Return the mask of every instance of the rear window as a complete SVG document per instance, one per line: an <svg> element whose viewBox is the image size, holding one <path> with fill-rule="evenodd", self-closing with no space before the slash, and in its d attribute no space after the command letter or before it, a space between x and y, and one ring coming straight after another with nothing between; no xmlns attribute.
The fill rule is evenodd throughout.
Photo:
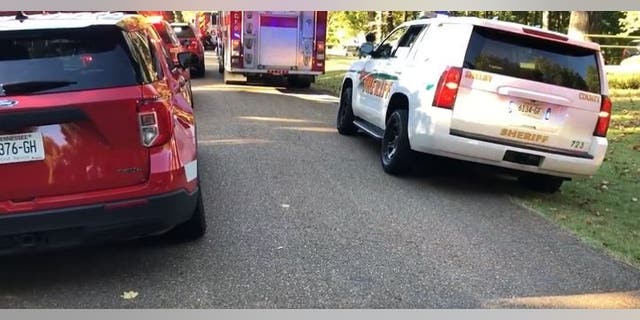
<svg viewBox="0 0 640 320"><path fill-rule="evenodd" d="M590 49L577 47L552 41L476 26L472 34L465 59L464 66L466 68L499 74L596 93L600 93L600 79L598 68L597 52Z"/></svg>
<svg viewBox="0 0 640 320"><path fill-rule="evenodd" d="M79 29L55 29L0 32L0 82L5 88L14 88L15 92L7 89L4 95L58 92L116 87L134 85L138 83L138 78L121 32L115 26L97 26Z"/></svg>
<svg viewBox="0 0 640 320"><path fill-rule="evenodd" d="M196 36L195 35L191 27L187 26L173 26L173 28L179 38L193 38Z"/></svg>

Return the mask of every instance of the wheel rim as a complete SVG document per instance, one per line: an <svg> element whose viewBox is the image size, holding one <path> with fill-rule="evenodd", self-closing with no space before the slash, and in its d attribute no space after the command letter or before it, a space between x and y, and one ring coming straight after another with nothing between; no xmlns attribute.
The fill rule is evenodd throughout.
<svg viewBox="0 0 640 320"><path fill-rule="evenodd" d="M398 123L395 119L390 122L385 131L384 148L384 157L387 162L392 160L395 156L397 154L399 138L400 134L399 133L399 127Z"/></svg>

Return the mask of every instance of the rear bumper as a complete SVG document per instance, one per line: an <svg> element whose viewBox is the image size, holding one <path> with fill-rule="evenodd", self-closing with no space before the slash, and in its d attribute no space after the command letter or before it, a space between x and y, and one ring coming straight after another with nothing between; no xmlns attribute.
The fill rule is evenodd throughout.
<svg viewBox="0 0 640 320"><path fill-rule="evenodd" d="M591 176L596 173L603 161L608 145L607 138L595 137L589 151L582 156L564 154L548 151L532 149L521 146L504 144L452 134L450 127L451 111L444 109L428 107L411 110L409 117L409 136L411 148L418 151L458 159L506 168L524 172L529 172L557 176L567 178L578 178ZM506 160L507 152L530 156L541 159L535 164L524 164Z"/></svg>
<svg viewBox="0 0 640 320"><path fill-rule="evenodd" d="M0 215L0 255L28 252L35 252L77 246L85 244L92 244L137 238L165 231L189 219L196 208L198 193L197 189L192 193L182 191L142 198L123 201L45 211Z"/></svg>

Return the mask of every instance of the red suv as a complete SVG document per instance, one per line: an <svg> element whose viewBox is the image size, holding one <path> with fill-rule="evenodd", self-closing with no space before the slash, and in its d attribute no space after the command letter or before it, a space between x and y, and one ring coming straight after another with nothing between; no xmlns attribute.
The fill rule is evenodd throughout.
<svg viewBox="0 0 640 320"><path fill-rule="evenodd" d="M205 50L203 45L197 35L198 34L193 26L185 23L172 23L171 25L176 33L182 44L189 51L193 53L198 57L198 61L194 61L194 67L192 68L194 72L194 76L199 77L204 77L205 73Z"/></svg>
<svg viewBox="0 0 640 320"><path fill-rule="evenodd" d="M63 13L57 14L9 17L0 18L0 156L0 176L4 182L0 187L0 250L2 254L43 250L105 241L122 240L166 233L179 240L194 240L204 235L206 224L198 173L196 126L193 110L179 81L170 75L168 62L173 60L162 47L160 38L144 17L119 13ZM182 67L190 67L190 53L180 53L179 58Z"/></svg>

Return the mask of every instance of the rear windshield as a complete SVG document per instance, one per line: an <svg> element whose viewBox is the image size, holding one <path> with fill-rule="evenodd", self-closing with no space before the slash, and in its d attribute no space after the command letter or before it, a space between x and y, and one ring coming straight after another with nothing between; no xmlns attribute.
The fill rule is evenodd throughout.
<svg viewBox="0 0 640 320"><path fill-rule="evenodd" d="M121 32L114 26L96 26L87 28L71 29L55 29L0 32L0 81L4 88L4 95L60 92L126 86L138 84L137 76ZM36 85L43 82L46 85ZM14 88L15 92L7 88Z"/></svg>
<svg viewBox="0 0 640 320"><path fill-rule="evenodd" d="M473 32L465 59L464 67L467 68L499 74L596 93L600 93L600 80L597 61L597 52L593 50L564 44L553 41L530 37L476 26Z"/></svg>
<svg viewBox="0 0 640 320"><path fill-rule="evenodd" d="M193 38L196 36L190 26L173 26L174 30L179 38Z"/></svg>

